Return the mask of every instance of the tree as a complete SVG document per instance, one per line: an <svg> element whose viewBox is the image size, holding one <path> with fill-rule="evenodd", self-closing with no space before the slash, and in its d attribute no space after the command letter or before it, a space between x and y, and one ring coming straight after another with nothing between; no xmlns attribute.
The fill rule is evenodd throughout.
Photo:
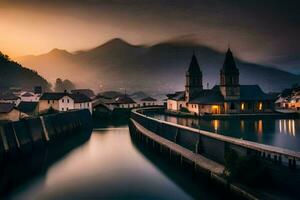
<svg viewBox="0 0 300 200"><path fill-rule="evenodd" d="M59 78L57 78L55 84L55 88L53 89L57 92L62 92L66 90L68 91L73 90L75 89L75 85L69 80L68 79L64 80L63 80Z"/></svg>

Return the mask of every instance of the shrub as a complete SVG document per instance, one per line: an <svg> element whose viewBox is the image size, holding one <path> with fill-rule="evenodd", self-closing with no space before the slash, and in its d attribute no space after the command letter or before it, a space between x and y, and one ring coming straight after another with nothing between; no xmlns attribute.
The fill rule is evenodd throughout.
<svg viewBox="0 0 300 200"><path fill-rule="evenodd" d="M244 157L238 156L237 152L233 150L230 150L225 156L225 170L230 173L228 179L232 179L245 184L248 185L254 186L263 185L266 181L270 182L271 176L268 168L266 164L262 162L262 161L259 157L255 156L250 156Z"/></svg>
<svg viewBox="0 0 300 200"><path fill-rule="evenodd" d="M190 113L188 109L184 107L181 107L180 110L180 112Z"/></svg>

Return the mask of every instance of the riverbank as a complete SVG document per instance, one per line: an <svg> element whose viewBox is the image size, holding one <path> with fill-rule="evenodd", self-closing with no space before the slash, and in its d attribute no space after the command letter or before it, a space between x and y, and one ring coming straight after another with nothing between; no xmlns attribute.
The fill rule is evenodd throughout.
<svg viewBox="0 0 300 200"><path fill-rule="evenodd" d="M146 143L163 149L165 148L160 146L166 146L166 151L173 152L179 156L180 160L187 160L195 166L196 165L205 170L216 175L218 181L223 182L228 186L228 177L223 180L227 173L223 174L216 172L214 167L207 164L211 162L198 162L196 158L199 154L210 160L227 167L229 171L233 170L233 174L239 174L239 177L234 179L237 182L231 188L239 189L241 193L249 193L251 197L252 195L262 193L258 196L271 198L280 197L295 197L296 188L300 181L297 177L299 176L299 162L300 156L299 152L289 150L225 136L218 134L188 127L177 124L172 117L169 122L156 119L150 116L155 116L155 108L151 109L139 109L132 112L132 132L136 133L144 136ZM186 149L189 153L178 151L177 145ZM254 124L262 129L263 123L261 119L259 123ZM176 120L179 122L185 122L182 118ZM167 139L171 145L163 141ZM290 177L290 181L286 181L286 177ZM161 114L161 109L157 112ZM294 124L289 121L289 125ZM251 186L247 189L246 185ZM143 138L141 135L137 138ZM233 155L228 157L229 153ZM231 166L227 163L233 163ZM270 188L264 188L269 185ZM249 189L250 188L255 188L255 190ZM191 123L195 122L192 119ZM218 120L212 120L215 122Z"/></svg>
<svg viewBox="0 0 300 200"><path fill-rule="evenodd" d="M47 166L50 166L69 152L89 139L92 127L92 119L89 110L81 110L79 111L72 111L60 113L45 115L39 117L26 119L15 122L7 122L0 125L0 141L1 153L0 174L0 196L6 196L17 187L36 176L43 176L47 170Z"/></svg>
<svg viewBox="0 0 300 200"><path fill-rule="evenodd" d="M130 135L127 124L121 121L94 121L95 128L92 133L90 138L67 153L63 155L50 166L44 167L44 171L40 174L28 180L19 187L15 188L8 196L11 199L160 199L171 200L175 199L188 200L194 199L213 200L223 199L228 196L226 193L218 190L205 179L195 180L194 174L188 171L174 167L172 164L163 160L152 151L147 149L144 145L135 145L133 140ZM46 155L44 163L49 159ZM62 150L65 145L61 145ZM232 199L230 195L228 199Z"/></svg>
<svg viewBox="0 0 300 200"><path fill-rule="evenodd" d="M202 115L198 116L191 113L182 112L178 111L171 111L166 109L162 112L165 114L172 116L182 117L184 118L203 119L211 120L214 119L240 119L259 118L270 117L276 119L298 119L300 118L300 114L298 113L282 113L278 112L268 113L259 113L231 114L214 114Z"/></svg>

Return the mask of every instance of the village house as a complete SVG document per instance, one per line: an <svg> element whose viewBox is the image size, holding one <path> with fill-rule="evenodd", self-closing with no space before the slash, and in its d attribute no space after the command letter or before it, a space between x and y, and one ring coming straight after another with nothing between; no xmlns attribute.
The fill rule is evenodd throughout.
<svg viewBox="0 0 300 200"><path fill-rule="evenodd" d="M19 97L20 97L21 101L24 102L38 102L40 97L41 97L41 94L37 94L33 92L22 92Z"/></svg>
<svg viewBox="0 0 300 200"><path fill-rule="evenodd" d="M92 114L92 102L90 98L83 94L77 93L72 94L65 92L61 93L44 93L40 98L38 107L39 113L44 112L50 109L53 109L57 111L66 111L71 110L88 109Z"/></svg>
<svg viewBox="0 0 300 200"><path fill-rule="evenodd" d="M273 98L262 91L258 85L240 85L239 74L239 70L236 65L233 55L230 49L228 49L223 66L220 71L220 85L216 85L211 89L203 89L202 80L202 72L200 69L196 56L193 55L187 72L186 73L186 78L185 91L178 92L168 95L167 106L168 110L177 112L180 111L189 112L196 115L211 114L228 114L251 113L259 113L274 112L274 107Z"/></svg>
<svg viewBox="0 0 300 200"><path fill-rule="evenodd" d="M14 103L0 103L0 121L17 121L22 118L28 117L28 115L27 114L22 112L16 108Z"/></svg>
<svg viewBox="0 0 300 200"><path fill-rule="evenodd" d="M21 102L21 98L17 96L11 92L4 92L0 94L0 103L11 103L15 105L16 106Z"/></svg>
<svg viewBox="0 0 300 200"><path fill-rule="evenodd" d="M17 96L20 97L21 101L24 102L38 102L40 97L41 97L42 93L42 88L39 86L35 86L37 87L34 87L33 91L23 91Z"/></svg>
<svg viewBox="0 0 300 200"><path fill-rule="evenodd" d="M149 96L149 97L144 98L140 99L139 106L153 106L158 105L157 103L157 99L155 99Z"/></svg>
<svg viewBox="0 0 300 200"><path fill-rule="evenodd" d="M132 98L125 94L126 95L121 96L116 98L113 104L120 108L132 108L137 107L137 104Z"/></svg>
<svg viewBox="0 0 300 200"><path fill-rule="evenodd" d="M38 114L38 102L30 101L21 101L18 106L17 108L22 112L28 115L29 116L37 116Z"/></svg>
<svg viewBox="0 0 300 200"><path fill-rule="evenodd" d="M288 103L288 108L293 110L300 111L300 94L297 94L293 95L290 99Z"/></svg>

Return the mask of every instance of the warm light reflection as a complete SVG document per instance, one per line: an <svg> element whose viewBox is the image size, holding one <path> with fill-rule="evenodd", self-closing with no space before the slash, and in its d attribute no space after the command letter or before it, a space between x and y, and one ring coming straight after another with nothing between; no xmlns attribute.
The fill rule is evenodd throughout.
<svg viewBox="0 0 300 200"><path fill-rule="evenodd" d="M245 124L244 120L241 120L240 122L241 132L244 132L245 130Z"/></svg>
<svg viewBox="0 0 300 200"><path fill-rule="evenodd" d="M215 132L218 132L219 128L219 122L220 124L219 120L213 120L213 125Z"/></svg>
<svg viewBox="0 0 300 200"><path fill-rule="evenodd" d="M281 134L282 130L282 126L281 123L282 125L282 120L279 120L279 130Z"/></svg>
<svg viewBox="0 0 300 200"><path fill-rule="evenodd" d="M281 133L288 134L294 136L295 136L296 133L295 120L291 119L287 120L279 120L279 132Z"/></svg>
<svg viewBox="0 0 300 200"><path fill-rule="evenodd" d="M264 121L260 120L258 122L257 130L258 134L262 134L263 132L263 122Z"/></svg>

